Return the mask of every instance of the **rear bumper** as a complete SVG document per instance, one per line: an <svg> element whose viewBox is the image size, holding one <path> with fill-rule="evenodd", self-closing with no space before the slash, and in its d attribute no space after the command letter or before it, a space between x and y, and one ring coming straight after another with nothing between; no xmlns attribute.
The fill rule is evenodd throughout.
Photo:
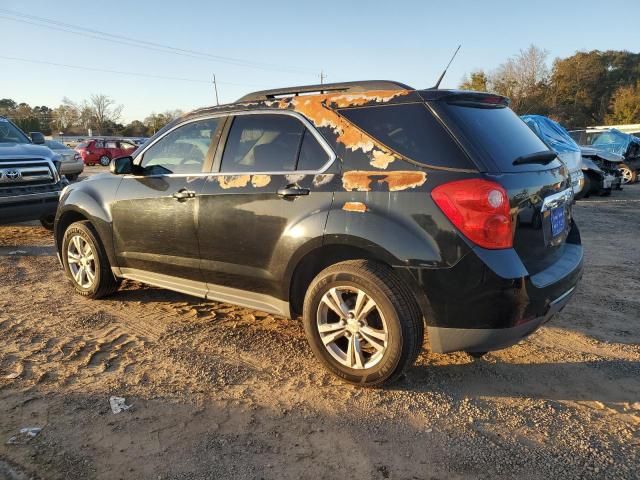
<svg viewBox="0 0 640 480"><path fill-rule="evenodd" d="M550 303L547 313L542 316L513 327L490 329L454 328L438 327L427 327L431 349L434 353L445 353L457 351L476 352L485 352L498 350L510 347L534 332L543 324L548 321L566 305L575 291L575 287L572 288Z"/></svg>
<svg viewBox="0 0 640 480"><path fill-rule="evenodd" d="M577 228L574 223L570 235L562 253L552 265L534 275L530 275L514 249L496 250L474 249L463 257L453 267L445 269L397 269L410 284L423 311L433 351L443 353L460 350L467 351L487 351L505 348L514 344L534 331L541 325L552 318L569 300L582 275L583 267L583 250Z"/></svg>
<svg viewBox="0 0 640 480"><path fill-rule="evenodd" d="M75 162L62 162L61 167L61 174L79 174L83 172L85 164L82 160Z"/></svg>

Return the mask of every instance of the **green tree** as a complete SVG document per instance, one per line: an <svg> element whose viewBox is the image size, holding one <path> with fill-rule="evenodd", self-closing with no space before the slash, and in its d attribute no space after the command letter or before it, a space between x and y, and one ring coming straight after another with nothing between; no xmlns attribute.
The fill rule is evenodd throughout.
<svg viewBox="0 0 640 480"><path fill-rule="evenodd" d="M122 136L133 137L143 137L149 135L148 131L148 127L142 122L138 120L134 120L125 126L122 132Z"/></svg>
<svg viewBox="0 0 640 480"><path fill-rule="evenodd" d="M469 90L485 92L489 91L489 78L487 74L482 70L478 70L471 72L470 76L465 76L465 77L459 87L460 89L465 90Z"/></svg>
<svg viewBox="0 0 640 480"><path fill-rule="evenodd" d="M633 86L623 86L618 88L612 96L610 107L611 113L607 114L606 120L610 124L640 123L640 80Z"/></svg>
<svg viewBox="0 0 640 480"><path fill-rule="evenodd" d="M588 52L579 52L569 57L555 60L552 71L550 82L550 102L552 110L560 122L570 127L581 127L604 123L612 103L612 97L619 88L625 86L634 86L640 79L640 54L623 51L601 51L595 50Z"/></svg>

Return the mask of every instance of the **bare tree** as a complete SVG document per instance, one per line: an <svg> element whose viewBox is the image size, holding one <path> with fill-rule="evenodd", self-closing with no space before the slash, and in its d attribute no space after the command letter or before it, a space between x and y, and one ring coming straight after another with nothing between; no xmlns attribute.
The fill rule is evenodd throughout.
<svg viewBox="0 0 640 480"><path fill-rule="evenodd" d="M116 122L120 119L123 108L123 105L116 105L114 100L106 95L102 94L92 94L88 102L88 107L91 111L95 125L99 132L102 133L106 124L110 122Z"/></svg>
<svg viewBox="0 0 640 480"><path fill-rule="evenodd" d="M550 73L547 63L548 51L531 44L527 49L522 50L497 68L490 76L490 84L492 90L511 99L513 109L521 114L526 110L532 99L536 99L535 103L540 102L540 97L544 95L543 91L548 83Z"/></svg>
<svg viewBox="0 0 640 480"><path fill-rule="evenodd" d="M78 123L78 110L76 106L72 104L69 100L65 98L62 104L52 111L52 122L55 128L65 131L70 127Z"/></svg>

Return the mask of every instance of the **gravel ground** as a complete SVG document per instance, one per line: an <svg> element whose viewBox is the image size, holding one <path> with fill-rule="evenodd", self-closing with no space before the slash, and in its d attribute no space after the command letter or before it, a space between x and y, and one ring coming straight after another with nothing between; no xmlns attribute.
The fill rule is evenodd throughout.
<svg viewBox="0 0 640 480"><path fill-rule="evenodd" d="M311 355L300 323L230 305L204 301L127 281L117 295L95 302L73 294L51 250L51 235L34 224L0 228L0 478L87 479L333 478L342 477L409 479L521 478L526 479L639 478L640 452L640 248L640 184L611 196L580 201L575 209L586 250L586 272L575 296L560 315L520 345L474 360L465 354L438 355L425 351L402 381L382 389L362 389L341 383L322 370ZM111 413L109 396L124 396L130 409L118 414ZM42 429L34 438L18 431L28 426Z"/></svg>

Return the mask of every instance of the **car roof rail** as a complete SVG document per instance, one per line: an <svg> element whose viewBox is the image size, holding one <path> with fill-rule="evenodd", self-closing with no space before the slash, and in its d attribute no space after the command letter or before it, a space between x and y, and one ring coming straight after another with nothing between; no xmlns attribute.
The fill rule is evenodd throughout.
<svg viewBox="0 0 640 480"><path fill-rule="evenodd" d="M366 81L361 81L321 84L292 87L266 90L253 92L246 95L237 100L237 103L244 102L274 99L278 97L293 96L297 96L301 94L312 94L335 93L342 92L351 93L364 92L374 90L414 90L413 88L400 82L384 80L368 80Z"/></svg>

